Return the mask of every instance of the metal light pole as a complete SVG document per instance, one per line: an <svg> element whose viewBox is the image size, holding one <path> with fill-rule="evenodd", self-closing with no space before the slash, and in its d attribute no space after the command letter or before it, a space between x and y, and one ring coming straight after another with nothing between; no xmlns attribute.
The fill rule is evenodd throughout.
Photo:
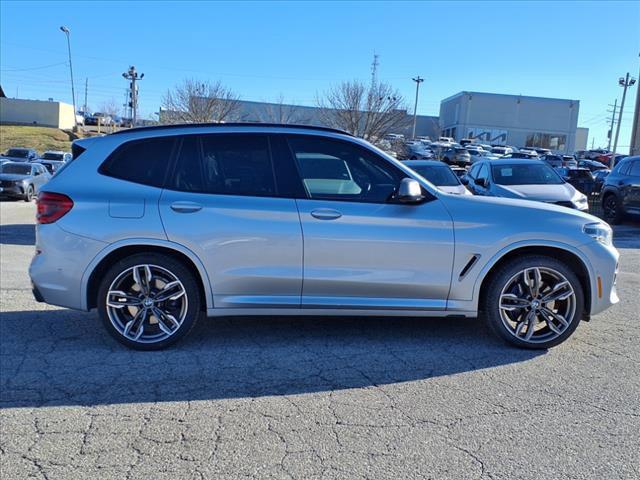
<svg viewBox="0 0 640 480"><path fill-rule="evenodd" d="M416 134L417 114L417 109L419 90L420 83L421 83L425 80L419 76L416 77L411 79L416 83L416 91L414 109L414 115L413 124L412 139L416 140L415 139Z"/></svg>
<svg viewBox="0 0 640 480"><path fill-rule="evenodd" d="M71 55L70 42L70 33L69 29L65 26L61 26L60 29L66 36L68 47L68 52L70 72L71 82L72 97L74 120L74 124L76 129L78 128L76 111L75 92L73 74Z"/></svg>
<svg viewBox="0 0 640 480"><path fill-rule="evenodd" d="M611 161L609 166L612 170L615 165L615 159L620 129L622 121L622 117L626 95L628 87L635 85L635 79L631 78L628 72L627 72L625 77L619 78L619 85L623 87L623 94L620 107L618 120L612 153Z"/></svg>

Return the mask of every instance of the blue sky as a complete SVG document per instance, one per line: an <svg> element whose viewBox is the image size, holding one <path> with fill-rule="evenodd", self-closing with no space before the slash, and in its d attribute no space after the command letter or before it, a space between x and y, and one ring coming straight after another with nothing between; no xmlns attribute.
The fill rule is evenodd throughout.
<svg viewBox="0 0 640 480"><path fill-rule="evenodd" d="M265 2L180 2L158 1L126 2L26 2L0 1L0 82L8 96L71 101L65 37L58 27L66 24L71 30L77 102L83 104L85 78L89 78L89 105L94 111L111 98L122 104L126 82L121 75L131 63L146 75L140 86L140 104L144 117L157 112L164 91L185 77L220 80L246 100L273 100L282 93L287 101L313 105L317 94L343 79L369 79L373 52L379 54L379 79L390 82L403 93L412 109L415 84L410 79L418 74L426 78L420 89L419 114L438 114L440 100L462 90L580 99L580 126L588 127L596 145L606 145L607 106L622 95L616 79L628 71L637 78L640 62L640 2ZM619 143L623 147L629 144L632 114L638 83L628 94Z"/></svg>

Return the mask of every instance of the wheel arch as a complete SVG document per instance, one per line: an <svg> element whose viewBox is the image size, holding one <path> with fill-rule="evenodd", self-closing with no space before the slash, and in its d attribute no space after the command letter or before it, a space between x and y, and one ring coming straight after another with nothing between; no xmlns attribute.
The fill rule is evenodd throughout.
<svg viewBox="0 0 640 480"><path fill-rule="evenodd" d="M534 245L514 245L503 250L494 256L485 266L479 275L474 289L478 303L478 311L484 311L483 301L486 297L486 290L492 278L501 266L514 259L527 255L538 255L547 256L564 262L574 271L580 282L584 295L584 318L588 319L591 311L592 297L594 289L592 283L591 266L587 259L579 252L567 245L549 244L544 244Z"/></svg>
<svg viewBox="0 0 640 480"><path fill-rule="evenodd" d="M161 253L172 257L180 261L192 271L198 283L202 297L205 301L202 306L207 309L213 308L213 299L210 281L204 265L193 252L175 243L154 239L136 239L123 242L118 242L110 245L101 251L93 260L84 272L81 287L81 298L84 304L82 309L89 310L96 307L100 279L113 264L121 259L134 254L143 253Z"/></svg>

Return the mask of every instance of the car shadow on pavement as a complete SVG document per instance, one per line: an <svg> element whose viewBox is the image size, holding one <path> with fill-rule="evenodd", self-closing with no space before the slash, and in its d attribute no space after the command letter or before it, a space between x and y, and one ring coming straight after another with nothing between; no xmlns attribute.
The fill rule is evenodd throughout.
<svg viewBox="0 0 640 480"><path fill-rule="evenodd" d="M488 336L479 321L459 319L304 317L255 317L203 319L188 337L172 348L157 352L138 352L123 347L107 334L96 314L61 310L6 312L0 313L0 406L5 408L74 405L94 405L139 402L160 402L219 399L298 394L373 386L427 379L527 361L545 352L514 349Z"/></svg>
<svg viewBox="0 0 640 480"><path fill-rule="evenodd" d="M35 224L9 224L0 226L0 244L13 245L21 245L26 246L31 245L35 245Z"/></svg>

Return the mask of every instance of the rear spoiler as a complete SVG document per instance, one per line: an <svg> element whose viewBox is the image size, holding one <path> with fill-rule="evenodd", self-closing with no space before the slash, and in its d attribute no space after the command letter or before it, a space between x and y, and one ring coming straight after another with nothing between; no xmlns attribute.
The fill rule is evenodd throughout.
<svg viewBox="0 0 640 480"><path fill-rule="evenodd" d="M89 147L97 140L102 137L90 137L76 140L72 143L71 147L72 153L72 157L74 160L77 158Z"/></svg>

